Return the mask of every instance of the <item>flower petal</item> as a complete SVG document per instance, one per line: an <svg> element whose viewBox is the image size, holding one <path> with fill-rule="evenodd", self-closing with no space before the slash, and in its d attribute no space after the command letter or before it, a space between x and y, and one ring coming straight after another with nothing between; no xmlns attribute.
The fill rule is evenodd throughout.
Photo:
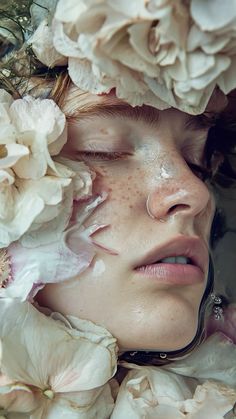
<svg viewBox="0 0 236 419"><path fill-rule="evenodd" d="M106 385L100 388L82 392L80 393L63 393L50 404L45 412L47 419L61 419L65 418L70 419L95 419L93 418L105 419L109 418L111 413L114 406L113 398L111 397L111 393L108 383ZM34 415L33 413L32 419L38 419ZM93 403L90 401L93 400Z"/></svg>
<svg viewBox="0 0 236 419"><path fill-rule="evenodd" d="M194 377L201 380L208 379L214 379L227 385L235 387L236 385L236 366L235 362L236 356L236 347L230 339L220 333L216 333L211 336L195 351L190 354L187 358L182 361L181 360L174 362L168 366L165 366L165 369L185 376Z"/></svg>
<svg viewBox="0 0 236 419"><path fill-rule="evenodd" d="M109 343L105 345L97 344L80 334L78 330L69 329L61 323L45 316L28 303L21 303L16 300L2 298L0 308L0 318L5 320L0 322L0 338L2 342L2 370L4 374L19 382L45 389L49 386L53 392L70 392L90 390L103 385L110 379L115 372L114 366L111 362L111 353L116 351L116 340L110 336ZM107 332L104 337L107 341ZM17 344L17 353L14 351ZM100 368L96 368L99 363Z"/></svg>
<svg viewBox="0 0 236 419"><path fill-rule="evenodd" d="M224 4L221 0L191 0L191 13L193 18L199 27L204 31L211 31L219 29L224 27L232 21L236 19L236 1L233 0L229 3Z"/></svg>

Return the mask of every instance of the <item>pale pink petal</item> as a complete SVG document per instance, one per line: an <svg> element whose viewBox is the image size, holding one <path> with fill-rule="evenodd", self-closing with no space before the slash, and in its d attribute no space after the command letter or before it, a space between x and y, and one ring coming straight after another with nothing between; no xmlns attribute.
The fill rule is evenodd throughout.
<svg viewBox="0 0 236 419"><path fill-rule="evenodd" d="M226 336L220 333L216 333L211 336L185 359L174 362L164 368L168 370L184 376L194 377L200 380L204 380L209 379L216 380L230 386L235 387L236 385L236 366L235 362L236 356L236 345Z"/></svg>
<svg viewBox="0 0 236 419"><path fill-rule="evenodd" d="M111 335L107 345L98 344L85 337L77 330L67 328L63 324L45 316L28 303L21 303L16 300L2 298L0 308L0 317L6 320L0 323L0 337L2 341L2 372L13 379L27 385L32 385L44 389L48 387L54 392L70 392L90 390L103 385L115 374L116 366L111 362L114 357L111 353L116 352L116 341ZM104 339L108 340L106 333ZM15 350L17 344L17 353Z"/></svg>
<svg viewBox="0 0 236 419"><path fill-rule="evenodd" d="M36 408L38 404L38 400L34 395L30 388L22 384L14 383L4 387L0 387L0 406L9 412L27 413L31 411Z"/></svg>
<svg viewBox="0 0 236 419"><path fill-rule="evenodd" d="M182 409L186 414L186 419L206 419L210 418L219 419L224 419L226 414L233 409L234 404L236 399L236 392L234 389L215 382L206 381L203 385L198 385L194 394L193 399L184 401Z"/></svg>
<svg viewBox="0 0 236 419"><path fill-rule="evenodd" d="M159 368L149 367L141 367L131 364L130 368L134 367L127 375L123 381L116 401L115 408L111 417L113 419L121 419L125 417L136 419L143 417L152 418L184 419L184 414L180 411L179 406L185 398L193 396L184 379L173 374L167 373Z"/></svg>
<svg viewBox="0 0 236 419"><path fill-rule="evenodd" d="M96 418L103 419L108 419L111 413L114 406L113 398L112 398L109 386L108 384L103 387L88 391L84 391L79 393L61 393L59 397L56 397L54 402L48 405L48 407L46 411L47 419L64 419L62 418L71 419L92 419ZM33 414L32 419L37 419Z"/></svg>

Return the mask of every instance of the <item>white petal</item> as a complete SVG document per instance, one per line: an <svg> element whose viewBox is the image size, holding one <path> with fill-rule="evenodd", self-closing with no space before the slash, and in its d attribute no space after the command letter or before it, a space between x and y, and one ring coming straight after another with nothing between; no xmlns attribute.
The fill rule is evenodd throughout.
<svg viewBox="0 0 236 419"><path fill-rule="evenodd" d="M142 59L134 50L129 44L129 40L128 35L121 41L120 41L118 45L112 50L111 57L116 60L117 60L124 65L137 71L143 72L147 74L147 75L151 77L155 77L156 76L158 72L156 68L156 66L150 64Z"/></svg>
<svg viewBox="0 0 236 419"><path fill-rule="evenodd" d="M84 59L69 58L68 67L69 74L73 82L84 91L89 91L96 94L107 93L110 91L113 86L109 80L108 81L107 85L102 82L97 78L94 75L91 64L88 60Z"/></svg>
<svg viewBox="0 0 236 419"><path fill-rule="evenodd" d="M34 131L37 133L43 133L47 136L49 144L57 139L62 133L64 129L65 125L65 115L61 111L54 101L49 99L35 99L29 96L27 96L22 99L15 100L11 106L10 111L11 117L14 124L19 132L22 133L30 131Z"/></svg>
<svg viewBox="0 0 236 419"><path fill-rule="evenodd" d="M80 393L72 393L70 394L62 393L59 398L56 398L54 402L48 406L46 414L48 419L57 419L61 418L72 419L95 419L93 418L105 419L109 418L113 408L114 404L111 394L110 389L108 384L100 388L89 391L85 391ZM95 402L91 403L91 400L95 400ZM34 419L34 416L31 418Z"/></svg>
<svg viewBox="0 0 236 419"><path fill-rule="evenodd" d="M45 175L47 170L47 139L44 134L38 133L35 134L31 132L21 136L21 141L29 147L30 153L15 163L14 170L17 176L22 179L39 179Z"/></svg>
<svg viewBox="0 0 236 419"><path fill-rule="evenodd" d="M86 9L86 2L82 0L67 0L65 4L64 0L59 0L57 6L55 16L56 19L64 22L68 22L76 20Z"/></svg>
<svg viewBox="0 0 236 419"><path fill-rule="evenodd" d="M145 60L151 63L155 62L154 61L154 57L150 50L149 50L147 41L149 34L151 23L147 22L139 22L141 23L134 24L128 28L127 32L130 34L130 43L136 52ZM158 71L157 68L156 71Z"/></svg>
<svg viewBox="0 0 236 419"><path fill-rule="evenodd" d="M5 409L10 412L25 413L29 412L36 408L38 404L37 398L34 395L30 388L24 385L16 383L12 383L4 387L0 387L0 404L1 408Z"/></svg>
<svg viewBox="0 0 236 419"><path fill-rule="evenodd" d="M114 373L114 366L111 362L111 352L116 351L115 339L111 338L110 344L106 347L101 345L95 344L88 339L80 338L79 331L67 328L60 323L47 317L39 312L28 303L20 303L16 300L9 299L2 299L0 307L0 318L5 320L0 322L0 337L2 341L2 371L7 375L14 379L23 383L28 383L44 390L49 384L54 392L70 392L90 390L105 384L111 378ZM15 350L17 344L17 354ZM96 368L99 363L100 368Z"/></svg>
<svg viewBox="0 0 236 419"><path fill-rule="evenodd" d="M236 345L234 345L230 339L227 339L224 335L217 333L210 337L196 350L189 355L186 359L175 362L164 368L185 376L195 377L202 380L207 379L213 379L234 387L236 384L236 366L234 361L236 356Z"/></svg>
<svg viewBox="0 0 236 419"><path fill-rule="evenodd" d="M231 59L231 63L229 67L225 72L220 75L217 81L218 86L220 87L222 91L226 94L231 93L229 92L235 88L235 82L236 62L236 57L232 57Z"/></svg>
<svg viewBox="0 0 236 419"><path fill-rule="evenodd" d="M215 60L214 56L209 56L201 52L195 52L189 54L187 63L188 65L188 70L190 79L199 77L207 72L213 68L215 64Z"/></svg>
<svg viewBox="0 0 236 419"><path fill-rule="evenodd" d="M220 0L191 0L191 14L193 18L199 27L204 31L211 31L216 30L225 26L229 23L236 18L236 1L234 0L225 3Z"/></svg>
<svg viewBox="0 0 236 419"><path fill-rule="evenodd" d="M11 191L14 204L12 207L13 215L10 220L6 221L5 219L1 220L0 239L0 247L6 247L12 242L16 240L29 229L33 221L40 213L44 209L44 204L41 198L36 196L32 196L32 194L28 194L26 189L25 193L21 193L13 186Z"/></svg>
<svg viewBox="0 0 236 419"><path fill-rule="evenodd" d="M177 419L183 419L184 416L179 409L184 399L193 396L184 379L173 374L167 374L159 368L151 367L141 367L130 364L128 368L136 368L129 372L123 381L119 392L113 413L111 417L113 419L121 419L125 417L136 419L143 417L154 418Z"/></svg>
<svg viewBox="0 0 236 419"><path fill-rule="evenodd" d="M53 35L53 43L56 50L61 54L67 57L76 57L83 58L83 53L82 55L79 47L76 42L71 39L70 38L64 31L64 28L63 23L55 19L54 20L52 25Z"/></svg>
<svg viewBox="0 0 236 419"><path fill-rule="evenodd" d="M226 414L230 411L232 411L235 401L236 395L236 391L233 389L222 385L217 382L206 381L203 385L198 385L192 399L190 400L186 400L183 406L183 410L187 413L187 417L194 419L206 419L210 418L219 419L224 419Z"/></svg>
<svg viewBox="0 0 236 419"><path fill-rule="evenodd" d="M152 20L161 18L165 14L166 10L165 11L166 1L162 0L157 2L153 2L152 1L153 5L149 5L149 3L142 0L137 0L134 2L130 2L128 3L124 0L117 0L115 3L111 0L106 1L110 7L115 10L121 13L134 19L139 19L139 18Z"/></svg>
<svg viewBox="0 0 236 419"><path fill-rule="evenodd" d="M18 160L25 156L29 154L29 152L28 148L22 145L18 144L11 143L11 144L6 145L7 155L6 157L0 158L0 169L2 169L14 166Z"/></svg>
<svg viewBox="0 0 236 419"><path fill-rule="evenodd" d="M33 35L28 41L32 48L35 54L39 61L51 68L57 65L66 65L67 60L64 56L57 52L53 44L53 33L51 27L49 27L47 21L45 20L40 23L40 24L36 30Z"/></svg>
<svg viewBox="0 0 236 419"><path fill-rule="evenodd" d="M0 102L5 105L9 108L12 103L13 103L13 99L9 93L5 90L4 89L0 89Z"/></svg>
<svg viewBox="0 0 236 419"><path fill-rule="evenodd" d="M60 240L52 243L31 248L26 248L19 244L12 244L8 249L9 256L10 254L13 273L12 275L13 279L6 288L0 289L0 297L4 297L19 298L23 301L30 297L34 297L39 289L46 283L55 283L64 281L75 277L82 273L90 264L95 254L95 249L91 242L85 240L80 231L73 231L73 237L76 241L76 247L71 248L70 242L68 243L70 232L66 232L65 236L62 236Z"/></svg>

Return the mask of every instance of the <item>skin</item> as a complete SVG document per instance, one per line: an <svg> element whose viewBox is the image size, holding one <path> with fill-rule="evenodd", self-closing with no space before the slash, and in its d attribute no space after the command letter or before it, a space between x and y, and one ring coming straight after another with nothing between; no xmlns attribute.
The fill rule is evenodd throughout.
<svg viewBox="0 0 236 419"><path fill-rule="evenodd" d="M128 114L95 115L82 117L71 125L69 139L65 153L85 161L97 174L92 192L98 194L105 190L108 194L107 200L96 209L86 222L86 226L96 223L109 225L108 227L96 233L93 238L98 243L115 251L118 255L113 255L98 248L91 266L81 275L64 283L47 285L38 295L39 303L61 313L74 315L84 319L88 319L107 328L117 338L120 350L143 349L164 351L180 349L188 344L195 336L198 320L198 309L206 284L208 266L204 267L204 281L189 285L174 285L137 275L134 269L151 249L182 236L197 237L204 241L207 249L214 208L214 200L207 186L198 173L192 170L190 163L203 165L204 148L207 135L207 128L190 124L190 117L179 111L171 109L159 112L153 110L152 121L148 120L148 113L144 111L138 118ZM149 195L149 206L152 216L147 212L146 203ZM120 153L118 158L114 158L114 153ZM100 151L102 155L93 154Z"/></svg>

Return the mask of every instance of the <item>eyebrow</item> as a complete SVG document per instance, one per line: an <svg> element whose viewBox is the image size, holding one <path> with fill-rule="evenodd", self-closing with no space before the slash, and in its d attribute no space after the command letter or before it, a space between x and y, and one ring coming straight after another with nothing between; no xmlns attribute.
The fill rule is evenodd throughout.
<svg viewBox="0 0 236 419"><path fill-rule="evenodd" d="M159 117L159 110L155 108L146 105L133 107L125 103L110 104L98 103L100 104L91 105L78 110L73 114L68 117L68 122L78 122L78 119L83 118L98 117L96 116L105 117L114 117L129 118L135 121L142 120L148 123L152 124L157 122Z"/></svg>
<svg viewBox="0 0 236 419"><path fill-rule="evenodd" d="M122 101L117 103L107 104L103 102L85 106L75 112L67 118L69 122L78 122L78 119L82 118L99 117L118 117L123 118L127 117L135 121L141 120L152 125L157 122L159 118L160 112L159 110L153 107L146 105L132 107L132 106ZM209 113L205 112L205 113L199 115L189 116L188 114L188 119L185 121L184 128L192 130L199 130L208 129L215 125L218 115L218 114Z"/></svg>

